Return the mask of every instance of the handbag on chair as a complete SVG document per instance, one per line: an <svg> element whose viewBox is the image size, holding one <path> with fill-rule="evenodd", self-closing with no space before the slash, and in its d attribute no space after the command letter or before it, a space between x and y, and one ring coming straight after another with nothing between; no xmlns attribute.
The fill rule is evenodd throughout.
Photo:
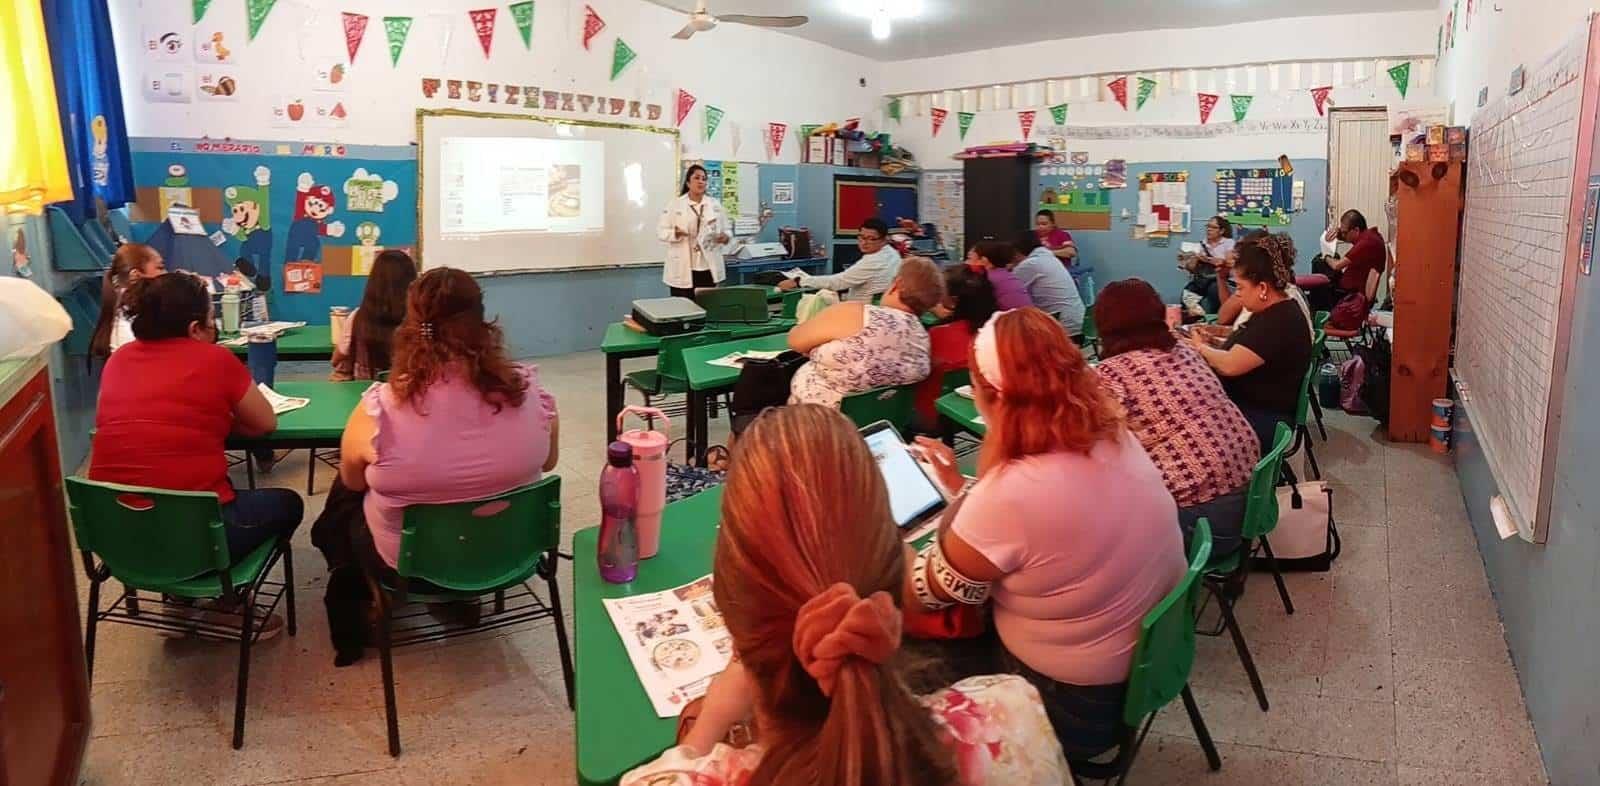
<svg viewBox="0 0 1600 786"><path fill-rule="evenodd" d="M729 406L734 434L742 433L745 426L768 407L784 406L790 397L790 384L799 367L809 360L805 355L791 350L772 358L747 358L743 361L740 374L734 388Z"/></svg>

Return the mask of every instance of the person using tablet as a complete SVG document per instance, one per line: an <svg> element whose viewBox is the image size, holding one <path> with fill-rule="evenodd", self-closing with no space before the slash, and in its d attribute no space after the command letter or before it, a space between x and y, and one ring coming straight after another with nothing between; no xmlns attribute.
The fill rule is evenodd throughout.
<svg viewBox="0 0 1600 786"><path fill-rule="evenodd" d="M966 679L922 697L912 695L901 671L902 616L894 596L905 582L907 562L893 517L896 505L868 445L844 416L823 406L800 405L767 411L755 419L738 443L724 492L714 560L713 595L738 658L713 681L703 702L685 709L687 731L659 759L623 775L620 786L768 784L974 786L1064 786L1073 780L1034 686L1016 675L988 675ZM722 742L738 727L754 742L738 749ZM878 441L881 448L898 439L890 429Z"/></svg>
<svg viewBox="0 0 1600 786"><path fill-rule="evenodd" d="M979 456L978 479L944 517L934 541L914 557L903 605L933 609L992 602L995 628L1007 660L1039 690L1069 761L1092 758L1117 744L1132 655L1144 615L1183 577L1186 567L1176 505L1158 469L1124 424L1121 412L1056 320L1033 308L999 313L977 335L972 373L976 404L989 429ZM933 440L918 439L948 489L963 487L951 449Z"/></svg>

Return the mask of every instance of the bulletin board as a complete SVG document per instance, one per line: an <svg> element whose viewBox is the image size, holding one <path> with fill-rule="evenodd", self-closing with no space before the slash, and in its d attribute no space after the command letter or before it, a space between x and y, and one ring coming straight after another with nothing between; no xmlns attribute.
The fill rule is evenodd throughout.
<svg viewBox="0 0 1600 786"><path fill-rule="evenodd" d="M759 182L760 168L757 163L749 162L708 160L695 162L685 162L685 169L696 162L707 170L707 195L720 200L727 214L734 217L755 218L761 213L761 206Z"/></svg>
<svg viewBox="0 0 1600 786"><path fill-rule="evenodd" d="M1189 172L1184 171L1150 172L1139 175L1139 208L1132 234L1135 239L1147 238L1153 241L1163 241L1172 234L1182 234L1190 231L1191 207L1188 196Z"/></svg>
<svg viewBox="0 0 1600 786"><path fill-rule="evenodd" d="M1086 152L1055 155L1038 166L1035 179L1035 202L1041 210L1051 211L1058 227L1068 230L1110 230L1112 215L1112 189L1118 187L1118 171L1125 173L1125 167L1119 167L1120 162L1090 163Z"/></svg>
<svg viewBox="0 0 1600 786"><path fill-rule="evenodd" d="M1292 174L1276 168L1264 169L1218 169L1215 176L1217 195L1217 213L1227 217L1231 223L1237 226L1261 227L1290 225L1294 204L1294 185Z"/></svg>
<svg viewBox="0 0 1600 786"><path fill-rule="evenodd" d="M964 241L964 173L960 170L945 170L941 171L924 171L921 177L920 201L921 217L924 222L932 222L939 231L946 250L954 258L960 258L964 253L965 246Z"/></svg>

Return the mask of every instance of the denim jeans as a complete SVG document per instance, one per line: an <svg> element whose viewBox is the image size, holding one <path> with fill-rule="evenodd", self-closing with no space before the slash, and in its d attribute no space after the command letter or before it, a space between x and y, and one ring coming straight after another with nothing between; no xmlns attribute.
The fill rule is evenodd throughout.
<svg viewBox="0 0 1600 786"><path fill-rule="evenodd" d="M298 493L290 489L273 488L269 489L237 489L234 501L222 506L221 510L231 558L236 561L268 541L291 535L301 523L304 515L304 503Z"/></svg>
<svg viewBox="0 0 1600 786"><path fill-rule="evenodd" d="M1261 445L1261 455L1265 456L1272 449L1277 425L1281 423L1289 424L1293 429L1292 415L1283 413L1275 412L1239 405L1240 410L1256 433Z"/></svg>
<svg viewBox="0 0 1600 786"><path fill-rule="evenodd" d="M1179 521L1187 550L1196 522L1202 518L1207 519L1212 535L1212 558L1216 559L1233 553L1239 546L1247 498L1247 488L1189 507L1179 509Z"/></svg>

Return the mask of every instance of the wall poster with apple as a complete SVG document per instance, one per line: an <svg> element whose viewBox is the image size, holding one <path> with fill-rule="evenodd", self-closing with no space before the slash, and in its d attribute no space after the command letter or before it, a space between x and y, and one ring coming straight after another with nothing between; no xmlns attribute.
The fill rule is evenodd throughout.
<svg viewBox="0 0 1600 786"><path fill-rule="evenodd" d="M357 146L321 143L237 140L134 138L131 145L137 200L128 206L136 240L147 240L157 232L173 204L195 208L222 263L245 272L269 294L271 318L325 323L329 307L358 305L367 275L377 254L388 247L410 251L416 242L416 152L409 146Z"/></svg>

